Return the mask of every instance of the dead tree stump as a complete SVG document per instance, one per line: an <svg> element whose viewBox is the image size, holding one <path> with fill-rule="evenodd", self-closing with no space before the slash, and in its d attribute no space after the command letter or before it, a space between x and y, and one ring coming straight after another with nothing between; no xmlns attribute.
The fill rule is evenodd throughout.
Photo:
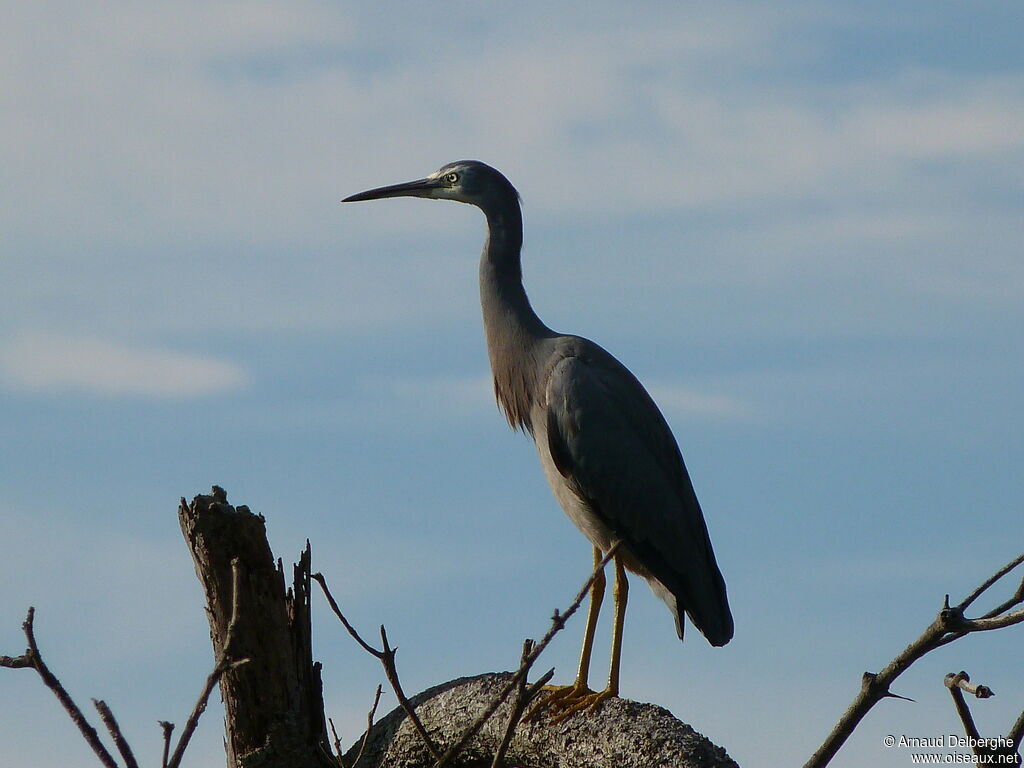
<svg viewBox="0 0 1024 768"><path fill-rule="evenodd" d="M219 682L225 709L226 748L229 768L337 768L329 749L323 711L320 664L312 662L310 615L310 555L309 544L294 569L294 584L286 592L282 563L275 562L266 537L264 518L243 506L231 507L222 488L214 487L211 495L196 495L191 504L181 501L178 519L194 560L197 574L205 590L214 653L221 658L232 611L232 559L239 558L238 615L230 654L236 659L249 658L249 663L227 670Z"/></svg>

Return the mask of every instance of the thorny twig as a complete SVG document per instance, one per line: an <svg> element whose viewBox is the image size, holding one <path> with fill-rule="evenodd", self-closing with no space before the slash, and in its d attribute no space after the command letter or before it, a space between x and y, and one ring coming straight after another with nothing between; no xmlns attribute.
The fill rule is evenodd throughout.
<svg viewBox="0 0 1024 768"><path fill-rule="evenodd" d="M340 610L321 573L315 573L310 576L320 585L331 608L353 638L365 650L379 660L401 706L409 717L434 759L440 761L441 754L406 696L400 682L395 662L395 653L397 649L390 647L384 625L379 626L383 650L378 650L364 641Z"/></svg>
<svg viewBox="0 0 1024 768"><path fill-rule="evenodd" d="M893 696L889 691L889 685L916 661L927 653L973 632L997 629L1024 622L1024 609L1010 612L1011 608L1024 602L1024 580L1011 599L976 620L967 619L963 613L977 598L998 581L1024 562L1023 553L998 570L956 606L950 606L948 594L934 622L915 640L878 673L864 673L861 690L826 739L803 768L822 768L828 764L870 709L881 699Z"/></svg>

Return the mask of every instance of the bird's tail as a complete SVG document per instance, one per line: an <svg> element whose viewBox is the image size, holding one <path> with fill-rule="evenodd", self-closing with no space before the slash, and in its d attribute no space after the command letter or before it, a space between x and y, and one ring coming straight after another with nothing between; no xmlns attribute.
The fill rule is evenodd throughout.
<svg viewBox="0 0 1024 768"><path fill-rule="evenodd" d="M728 601L725 583L716 564L711 563L710 584L689 591L693 594L685 595L676 594L676 606L675 615L678 636L683 639L683 621L682 616L684 612L712 646L723 646L731 640L734 634L734 623Z"/></svg>

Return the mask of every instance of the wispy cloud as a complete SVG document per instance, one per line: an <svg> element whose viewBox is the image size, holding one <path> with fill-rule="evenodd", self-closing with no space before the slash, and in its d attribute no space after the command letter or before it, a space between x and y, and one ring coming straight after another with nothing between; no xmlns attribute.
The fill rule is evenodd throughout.
<svg viewBox="0 0 1024 768"><path fill-rule="evenodd" d="M559 229L639 216L726 215L706 249L721 254L736 240L750 240L758 263L718 258L658 276L658 281L721 275L733 283L770 269L782 288L813 274L823 283L833 267L861 282L879 279L877 263L828 255L866 233L884 245L928 255L927 264L889 261L881 278L956 289L968 280L974 293L1001 295L1019 274L1015 255L1017 168L1024 157L1024 80L1012 73L896 65L883 76L855 69L830 78L786 77L791 56L816 66L823 55L807 45L809 25L825 33L847 20L724 5L629 20L630 36L616 23L569 23L572 14L525 31L481 12L479 33L440 52L417 19L383 21L375 14L308 2L282 10L269 2L124 7L116 25L67 3L68 25L52 25L28 4L0 34L12 51L3 104L20 119L6 128L0 163L20 187L0 211L0 225L12 246L0 322L40 313L38 271L42 263L52 276L46 289L99 328L104 318L134 327L365 328L404 324L451 309L446 301L426 306L441 267L434 243L439 230L476 233L466 222L474 214L414 203L340 209L337 201L348 192L425 173L444 161L473 155L501 166L525 194L529 223L559 218ZM262 269L244 271L246 302L207 295L259 258ZM388 252L396 234L424 238L420 255L403 242L400 272ZM373 41L384 22L392 45L400 36L402 56L383 57ZM968 261L960 248L978 233L992 233L993 244ZM202 296L187 317L167 297ZM460 240L458 252L471 260L478 246ZM113 245L82 257L82 243ZM596 249L586 263L619 255ZM365 233L374 232L373 257L366 255ZM950 246L933 257L935 238ZM541 253L537 229L527 243ZM117 269L116 287L104 276Z"/></svg>
<svg viewBox="0 0 1024 768"><path fill-rule="evenodd" d="M471 413L475 415L493 412L496 407L491 376L487 373L473 376L428 376L370 380L365 383L366 387L382 394L391 408L404 409L414 408L420 411L449 418L452 412ZM754 406L740 397L685 387L668 381L653 381L647 388L658 404L667 414L687 418L726 419L746 419L755 416L757 412Z"/></svg>
<svg viewBox="0 0 1024 768"><path fill-rule="evenodd" d="M146 397L197 397L232 390L246 384L246 372L236 364L174 351L130 345L94 337L66 335L44 332L24 332L0 344L0 384L9 389L25 391L77 391L105 395L128 395Z"/></svg>
<svg viewBox="0 0 1024 768"><path fill-rule="evenodd" d="M753 405L740 398L722 394L709 393L663 381L654 381L647 387L651 395L666 414L687 418L726 419L745 419L757 415Z"/></svg>
<svg viewBox="0 0 1024 768"><path fill-rule="evenodd" d="M362 388L366 394L377 406L385 409L392 417L399 416L404 419L431 420L441 419L448 422L464 418L475 420L485 414L490 415L495 413L496 407L490 373L475 375L431 375L388 378L369 378L362 383Z"/></svg>
<svg viewBox="0 0 1024 768"><path fill-rule="evenodd" d="M414 399L420 401L449 404L455 406L490 407L494 400L492 383L490 374L460 376L454 375L423 376L387 379L375 379L366 383L368 387L384 391L391 397L403 400Z"/></svg>

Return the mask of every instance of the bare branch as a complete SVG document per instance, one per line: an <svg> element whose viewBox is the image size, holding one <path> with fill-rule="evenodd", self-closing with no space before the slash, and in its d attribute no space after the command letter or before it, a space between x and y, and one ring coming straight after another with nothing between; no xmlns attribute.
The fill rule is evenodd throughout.
<svg viewBox="0 0 1024 768"><path fill-rule="evenodd" d="M1024 562L1024 553L1022 553L997 571L964 599L958 606L961 611L965 611L978 597L1004 576Z"/></svg>
<svg viewBox="0 0 1024 768"><path fill-rule="evenodd" d="M232 660L231 655L231 648L239 615L240 593L240 561L235 557L232 561L232 612L226 633L226 637L221 656L207 679L203 690L183 728L173 754L167 764L167 768L179 768L185 750L208 703L209 697L223 675L227 670L247 663L250 659Z"/></svg>
<svg viewBox="0 0 1024 768"><path fill-rule="evenodd" d="M530 665L529 661L534 642L528 638L524 643L521 657L520 668L526 665L525 673L519 680L517 687L516 699L510 710L505 731L493 758L491 768L500 768L510 745L517 726L526 708L541 691L543 687L554 676L554 669L550 670L537 681L528 687L525 682L529 672Z"/></svg>
<svg viewBox="0 0 1024 768"><path fill-rule="evenodd" d="M994 617L1004 613L1011 608L1023 602L1024 602L1024 579L1023 577L1015 593L1011 598L982 615L980 618L985 619Z"/></svg>
<svg viewBox="0 0 1024 768"><path fill-rule="evenodd" d="M158 724L161 727L163 735L163 749L161 761L161 768L168 768L168 761L170 746L171 736L174 728L174 724L167 721L159 721Z"/></svg>
<svg viewBox="0 0 1024 768"><path fill-rule="evenodd" d="M319 572L311 575L311 578L319 584L330 606L335 614L349 633L365 651L371 654L379 660L383 660L383 653L377 650L364 641L340 610L326 583L325 577Z"/></svg>
<svg viewBox="0 0 1024 768"><path fill-rule="evenodd" d="M439 750L412 706L402 688L399 678L395 661L395 654L397 649L392 649L389 645L385 627L382 623L380 630L383 649L381 660L387 677L400 704L412 721L414 726L423 740L431 754L437 760L441 761L441 755Z"/></svg>
<svg viewBox="0 0 1024 768"><path fill-rule="evenodd" d="M346 765L344 761L341 742L332 718L328 717L328 724L329 724L333 740L336 756L335 762L342 768L346 768Z"/></svg>
<svg viewBox="0 0 1024 768"><path fill-rule="evenodd" d="M983 618L972 620L964 619L964 628L963 633L979 631L987 631L1002 628L1024 622L1024 608L1010 613L1006 613L1000 616L994 616L990 618Z"/></svg>
<svg viewBox="0 0 1024 768"><path fill-rule="evenodd" d="M108 706L104 701L93 699L93 703L99 714L102 721L107 728L126 765L126 768L138 768L138 764L130 747L122 732L118 723L112 712Z"/></svg>
<svg viewBox="0 0 1024 768"><path fill-rule="evenodd" d="M11 668L24 668L31 667L35 669L46 686L54 693L102 764L107 768L118 768L116 761L100 740L96 729L92 727L60 682L47 667L39 651L34 634L34 607L30 607L22 627L28 643L28 648L25 654L14 658L5 656L0 659L0 666Z"/></svg>
<svg viewBox="0 0 1024 768"><path fill-rule="evenodd" d="M617 540L612 545L601 562L594 570L566 611L561 614L557 609L551 618L552 625L539 643L529 642L529 652L522 657L519 669L509 680L500 693L466 730L453 746L441 755L402 689L394 661L395 649L390 647L384 626L380 627L383 650L378 650L365 641L341 611L321 573L312 574L311 578L319 584L332 610L354 640L367 652L380 661L403 710L435 761L435 768L444 768L465 746L505 701L513 690L525 691L526 702L532 700L544 685L553 675L553 670L544 675L543 679L526 689L525 680L532 665L570 618L579 608L601 571L614 556L620 544Z"/></svg>
<svg viewBox="0 0 1024 768"><path fill-rule="evenodd" d="M434 759L440 761L441 754L423 725L402 689L395 661L395 653L397 649L392 649L389 645L384 625L379 626L383 650L377 650L365 642L340 610L327 585L326 580L320 572L310 575L320 586L332 609L349 633L361 647L380 661L384 669L387 678L401 706L409 717Z"/></svg>
<svg viewBox="0 0 1024 768"><path fill-rule="evenodd" d="M382 686L378 684L375 693L373 704L367 715L367 727L362 739L359 750L350 768L357 768L358 764L364 753L371 729L373 728L374 719L382 693ZM339 759L341 755L340 747L340 743L335 732L335 742L338 749Z"/></svg>
<svg viewBox="0 0 1024 768"><path fill-rule="evenodd" d="M0 656L0 667L13 669L34 667L31 655L27 653L17 657Z"/></svg>
<svg viewBox="0 0 1024 768"><path fill-rule="evenodd" d="M492 762L492 768L500 768L519 724L526 709L536 698L553 677L556 669L552 668L528 687L524 688L511 710L505 733Z"/></svg>
<svg viewBox="0 0 1024 768"><path fill-rule="evenodd" d="M980 736L972 715L963 694L963 690L969 690L969 677L966 672L961 671L958 675L951 673L945 676L944 683L950 691L955 707L963 725L965 733L968 737L977 740ZM977 691L969 691L974 693Z"/></svg>
<svg viewBox="0 0 1024 768"><path fill-rule="evenodd" d="M1024 621L1024 610L1008 613L1004 612L1024 601L1024 597L1019 589L1017 595L986 614L981 618L972 620L964 618L958 607L954 608L946 606L940 616L945 621L950 632L935 641L935 647L940 647L955 641L969 633L979 631L988 631L1014 625Z"/></svg>
<svg viewBox="0 0 1024 768"><path fill-rule="evenodd" d="M567 621L579 608L597 578L607 564L614 556L621 544L621 540L615 540L605 555L595 568L566 611L562 614L556 609L551 617L552 625L540 642L533 645L530 652L521 663L519 668L503 689L500 695L480 715L466 731L456 744L449 749L434 768L442 768L463 749L466 744L481 728L526 676L535 661L550 643L556 634L563 629Z"/></svg>
<svg viewBox="0 0 1024 768"><path fill-rule="evenodd" d="M1021 741L1024 736L1024 711L1022 711L1013 725L1008 732L1007 737L1016 747L1018 752L1020 751Z"/></svg>
<svg viewBox="0 0 1024 768"><path fill-rule="evenodd" d="M971 684L969 675L962 670L960 673L950 673L945 676L944 681L946 687L952 689L957 688L972 694L978 698L989 698L994 696L994 692L987 686L979 684Z"/></svg>
<svg viewBox="0 0 1024 768"><path fill-rule="evenodd" d="M45 684L53 691L105 768L119 768L116 761L100 740L97 731L89 724L84 715L43 661L34 636L34 608L30 607L23 627L29 647L25 655L17 657L0 657L0 666L15 668L34 667ZM207 705L210 694L225 671L249 660L233 660L230 655L230 647L238 618L239 568L237 559L232 562L233 578L233 609L222 656L207 679L204 689L182 732L173 755L168 759L173 724L163 721L159 723L163 731L164 745L161 766L165 768L178 768L184 752L201 716ZM102 700L92 699L102 721L107 728L127 768L139 768L136 758L109 706Z"/></svg>
<svg viewBox="0 0 1024 768"><path fill-rule="evenodd" d="M533 640L525 639L523 645L520 660L520 668L526 665L527 673L517 680L515 702L511 708L503 736L491 764L491 768L499 768L506 753L523 710L527 692L526 679L529 673L528 659L533 648Z"/></svg>
<svg viewBox="0 0 1024 768"><path fill-rule="evenodd" d="M926 630L877 674L865 672L860 691L822 744L803 768L822 768L828 764L870 709L882 699L891 696L889 686L918 659L935 649L973 632L993 630L1024 622L1024 610L997 615L991 612L981 619L969 620L964 615L964 609L1000 579L1024 562L1023 553L998 570L956 606L950 606L948 594L936 618ZM1024 590L1018 589L1014 599L999 607L1005 611L1019 603L1024 596Z"/></svg>
<svg viewBox="0 0 1024 768"><path fill-rule="evenodd" d="M616 540L612 544L600 562L594 569L590 576L581 588L567 610L561 614L556 610L552 617L552 626L531 653L526 668L533 664L550 643L556 634L563 629L567 621L579 608L597 579L605 567L612 559L621 545L621 540Z"/></svg>
<svg viewBox="0 0 1024 768"><path fill-rule="evenodd" d="M956 674L950 673L945 676L944 681L952 696L955 707L963 725L966 736L970 739L971 752L976 756L997 759L979 761L988 764L1021 765L1019 742L1021 732L1024 728L1024 711L1020 716L1005 737L983 738L976 727L972 714L964 696L965 691L979 698L990 698L994 694L988 686L972 684L967 673L962 671ZM1016 760L1007 761L1011 757Z"/></svg>

